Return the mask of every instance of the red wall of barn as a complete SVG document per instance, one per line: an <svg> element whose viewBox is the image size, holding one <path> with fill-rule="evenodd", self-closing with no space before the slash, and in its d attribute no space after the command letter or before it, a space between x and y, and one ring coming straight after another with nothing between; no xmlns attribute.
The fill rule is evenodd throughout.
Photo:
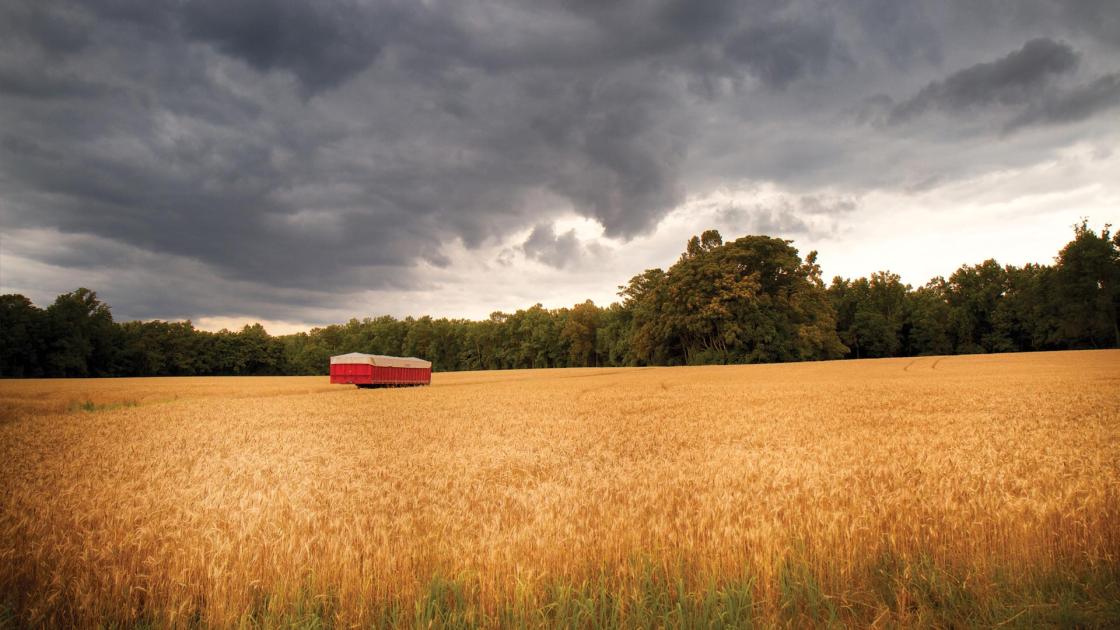
<svg viewBox="0 0 1120 630"><path fill-rule="evenodd" d="M431 376L431 368L384 367L365 364L330 364L330 383L338 384L430 384Z"/></svg>

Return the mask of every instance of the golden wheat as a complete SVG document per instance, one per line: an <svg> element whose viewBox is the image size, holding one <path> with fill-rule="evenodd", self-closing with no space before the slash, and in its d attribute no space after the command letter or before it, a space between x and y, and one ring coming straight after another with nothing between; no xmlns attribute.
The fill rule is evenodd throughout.
<svg viewBox="0 0 1120 630"><path fill-rule="evenodd" d="M1116 576L1120 538L1120 351L1098 351L724 367L540 370L435 375L431 388L367 390L327 385L325 377L0 381L0 602L18 624L95 626L103 623L225 626L284 623L306 608L331 625L422 624L419 603L440 576L462 588L470 624L501 625L509 610L531 611L520 619L551 626L558 585L600 585L626 613L627 597L647 579L669 583L668 592L698 601L706 590L745 579L752 619L766 623L798 625L828 619L859 624L937 622L913 580L944 577L978 601L1056 574L1092 590L1084 576ZM1009 608L991 613L1022 622L1021 613ZM1034 605L1058 607L1040 590Z"/></svg>

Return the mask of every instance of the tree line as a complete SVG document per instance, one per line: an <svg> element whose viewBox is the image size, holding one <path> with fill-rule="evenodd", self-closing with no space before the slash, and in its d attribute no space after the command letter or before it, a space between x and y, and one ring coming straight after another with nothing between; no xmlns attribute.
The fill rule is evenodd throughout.
<svg viewBox="0 0 1120 630"><path fill-rule="evenodd" d="M668 270L649 269L618 288L621 301L602 308L589 300L570 308L546 309L539 304L511 313L495 312L486 320L383 316L316 328L306 333L272 336L258 323L234 331L209 332L195 329L190 321L114 321L109 306L85 287L59 296L43 310L18 293L0 296L0 377L32 377L228 375L325 375L331 355L352 352L423 357L440 371L488 369L746 363L1114 347L1120 346L1120 234L1112 235L1107 224L1098 234L1083 220L1051 265L1002 266L993 260L962 266L947 278L938 277L915 289L887 270L864 278L823 280L815 251L802 259L790 240L750 235L725 243L714 229L690 238L680 258Z"/></svg>

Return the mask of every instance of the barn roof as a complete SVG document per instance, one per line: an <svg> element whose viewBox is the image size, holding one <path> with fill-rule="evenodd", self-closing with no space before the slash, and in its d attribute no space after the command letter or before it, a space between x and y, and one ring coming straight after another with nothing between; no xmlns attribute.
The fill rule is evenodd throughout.
<svg viewBox="0 0 1120 630"><path fill-rule="evenodd" d="M413 357L399 357L359 353L355 352L330 357L330 364L365 364L383 367L431 368L431 362Z"/></svg>

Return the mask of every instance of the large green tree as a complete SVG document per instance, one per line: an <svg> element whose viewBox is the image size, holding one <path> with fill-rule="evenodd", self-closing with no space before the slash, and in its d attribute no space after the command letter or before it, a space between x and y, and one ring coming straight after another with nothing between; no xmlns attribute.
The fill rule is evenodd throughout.
<svg viewBox="0 0 1120 630"><path fill-rule="evenodd" d="M568 361L570 366L593 366L598 365L598 355L597 340L601 317L601 311L590 299L583 303L576 305L569 311L565 322L560 332L562 339L567 344L569 351Z"/></svg>
<svg viewBox="0 0 1120 630"><path fill-rule="evenodd" d="M957 353L978 353L1007 350L1007 346L995 328L994 316L998 305L1006 291L1006 271L992 258L977 265L964 265L952 274L942 289L951 308L949 330L954 342L954 348Z"/></svg>
<svg viewBox="0 0 1120 630"><path fill-rule="evenodd" d="M53 376L105 376L112 375L115 329L109 306L99 300L96 293L86 288L80 288L75 291L58 296L53 304L46 309L46 373Z"/></svg>
<svg viewBox="0 0 1120 630"><path fill-rule="evenodd" d="M910 356L951 354L954 350L949 333L949 322L951 309L944 295L944 279L936 278L925 285L915 290L908 297L908 303L905 342L905 353Z"/></svg>
<svg viewBox="0 0 1120 630"><path fill-rule="evenodd" d="M1059 252L1056 269L1058 289L1057 296L1060 301L1061 334L1072 347L1120 347L1120 233L1112 235L1108 224L1098 234L1088 227L1087 220L1075 227L1075 238Z"/></svg>
<svg viewBox="0 0 1120 630"><path fill-rule="evenodd" d="M24 296L16 294L0 295L0 377L26 377L41 376L43 372L43 358L45 341L45 313Z"/></svg>
<svg viewBox="0 0 1120 630"><path fill-rule="evenodd" d="M679 261L665 273L653 269L635 278L620 292L634 312L633 341L641 361L689 364L802 360L839 357L846 351L836 335L834 312L821 281L814 251L803 262L789 241L763 236L747 236L725 244L715 230L691 239Z"/></svg>
<svg viewBox="0 0 1120 630"><path fill-rule="evenodd" d="M896 356L903 346L902 332L907 320L910 287L902 283L899 275L885 271L873 273L871 277L848 280L836 277L829 288L829 296L837 315L837 329L840 339L849 349L849 356L856 358L870 358Z"/></svg>

